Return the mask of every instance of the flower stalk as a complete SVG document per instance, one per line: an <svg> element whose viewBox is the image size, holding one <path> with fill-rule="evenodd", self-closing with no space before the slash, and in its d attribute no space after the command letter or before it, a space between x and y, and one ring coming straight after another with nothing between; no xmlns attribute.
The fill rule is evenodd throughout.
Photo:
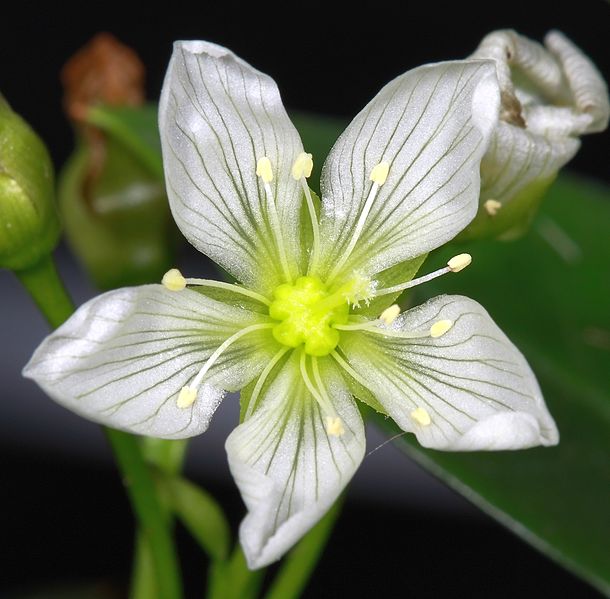
<svg viewBox="0 0 610 599"><path fill-rule="evenodd" d="M182 590L177 559L171 536L171 529L169 517L158 499L149 467L144 459L137 439L131 434L104 427L105 432L111 446L134 510L139 526L137 537L137 574L134 578L135 587L141 590L132 594L132 599L144 599L150 587L144 580L146 571L151 570L155 574L158 599L179 599L182 595ZM52 328L58 328L73 312L74 306L59 276L51 255L44 258L34 266L15 272L18 277ZM174 447L174 455L166 456L166 463L178 464L181 459L180 454Z"/></svg>

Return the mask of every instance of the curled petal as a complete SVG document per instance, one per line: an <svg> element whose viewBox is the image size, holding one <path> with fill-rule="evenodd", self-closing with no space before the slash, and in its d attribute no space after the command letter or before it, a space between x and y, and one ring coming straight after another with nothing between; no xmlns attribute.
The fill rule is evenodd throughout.
<svg viewBox="0 0 610 599"><path fill-rule="evenodd" d="M303 150L299 135L284 110L276 84L270 77L256 70L224 47L202 41L176 42L161 94L159 120L168 193L172 212L181 231L195 247L209 256L242 282L260 290L268 290L282 281L282 269L295 270L300 254L298 227L301 192L299 184L291 175L292 165ZM265 188L265 182L260 174L266 175L270 195ZM264 173L258 168L260 163L266 166Z"/></svg>
<svg viewBox="0 0 610 599"><path fill-rule="evenodd" d="M479 164L498 116L499 94L494 65L492 61L458 61L423 66L410 71L386 85L352 122L331 150L322 172L322 212L320 226L324 260L322 270L337 274L339 264L345 277L356 269L369 277L402 261L422 255L451 239L469 223L476 213L479 188Z"/></svg>
<svg viewBox="0 0 610 599"><path fill-rule="evenodd" d="M559 31L550 31L545 38L545 43L548 48L557 58L561 64L577 110L592 117L584 133L601 132L607 128L610 115L610 105L607 86L599 71L593 63L581 50Z"/></svg>
<svg viewBox="0 0 610 599"><path fill-rule="evenodd" d="M248 514L240 526L240 540L250 568L259 568L277 560L313 526L327 511L351 478L363 458L365 447L363 423L354 402L331 363L321 363L321 372L335 410L344 430L342 435L328 434L326 418L317 402L308 390L301 377L297 352L292 354L269 385L253 415L233 431L226 443L230 467L248 509Z"/></svg>
<svg viewBox="0 0 610 599"><path fill-rule="evenodd" d="M205 431L223 395L223 390L237 390L259 373L274 345L268 331L255 332L233 344L224 352L209 372L193 403L186 407L179 407L177 399L181 388L189 384L212 353L221 343L243 328L260 321L260 316L217 302L190 290L170 292L158 284L110 291L82 305L71 318L43 341L24 370L24 376L33 379L58 403L95 422L136 433L165 438L187 438Z"/></svg>
<svg viewBox="0 0 610 599"><path fill-rule="evenodd" d="M492 236L508 239L516 237L527 230L546 191L561 168L573 158L580 146L580 135L601 131L607 127L610 110L607 87L601 75L589 58L562 34L556 31L550 32L545 39L546 47L511 30L498 30L487 35L470 58L490 59L495 62L501 93L500 120L492 136L489 148L481 163L481 210L461 238Z"/></svg>
<svg viewBox="0 0 610 599"><path fill-rule="evenodd" d="M380 403L403 430L415 433L420 443L426 447L454 451L518 449L540 445L555 445L558 441L557 428L545 405L536 379L523 356L502 332L478 303L462 296L440 296L400 316L386 332L349 334L342 337L341 349L355 370L361 374Z"/></svg>

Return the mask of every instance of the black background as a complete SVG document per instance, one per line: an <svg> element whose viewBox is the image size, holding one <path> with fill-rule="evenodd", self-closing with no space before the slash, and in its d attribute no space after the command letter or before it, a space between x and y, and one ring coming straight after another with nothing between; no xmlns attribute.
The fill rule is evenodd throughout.
<svg viewBox="0 0 610 599"><path fill-rule="evenodd" d="M488 2L484 4L426 2L368 3L362 7L291 2L277 6L260 2L246 10L241 5L219 1L214 8L202 1L188 6L173 2L156 9L147 4L83 3L77 8L21 3L18 14L3 14L0 38L0 89L18 112L25 116L45 139L58 166L70 152L72 133L62 114L58 73L64 61L98 31L107 29L136 50L148 68L148 92L151 99L157 98L174 39L207 39L230 47L253 65L277 79L286 106L351 118L385 82L407 69L426 62L463 57L473 51L482 36L493 29L511 27L538 40L551 28L561 29L592 57L607 79L610 74L609 40L610 4L601 0L574 2ZM417 513L351 501L348 506L306 597L380 596L465 597L597 597L594 591L488 520L469 517L455 519L424 511ZM103 467L38 454L0 445L3 466L0 505L3 558L0 563L0 592L33 584L80 580L109 582L116 587L127 580L131 534L129 510L117 476ZM574 169L608 181L608 134L585 138L582 150L572 164ZM203 573L201 556L183 534L181 549L188 574L189 597L201 596ZM233 488L218 485L210 490L220 496L237 522L243 511Z"/></svg>
<svg viewBox="0 0 610 599"><path fill-rule="evenodd" d="M88 2L73 9L53 3L19 3L19 14L3 20L0 42L0 90L17 110L26 117L46 140L59 164L70 152L71 132L61 112L61 91L58 74L64 61L98 31L107 30L135 49L148 67L148 92L150 99L157 99L174 39L205 39L225 45L277 81L286 106L348 118L352 118L385 83L402 72L424 63L465 57L473 51L484 34L495 29L510 27L540 42L548 29L561 29L593 59L608 80L610 73L610 53L607 46L610 33L610 4L604 0L582 0L578 2L535 1L526 2L498 1L481 3L424 1L418 2L367 2L358 10L354 4L291 2L278 5L257 1L251 5L221 0L214 5L208 2L191 3L164 2L161 9L148 3ZM593 135L585 139L582 149L572 163L574 168L609 180L608 167L609 135Z"/></svg>

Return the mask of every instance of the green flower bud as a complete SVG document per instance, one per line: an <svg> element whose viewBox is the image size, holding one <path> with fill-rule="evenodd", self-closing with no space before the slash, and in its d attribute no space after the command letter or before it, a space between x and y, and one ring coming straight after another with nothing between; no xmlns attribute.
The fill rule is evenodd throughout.
<svg viewBox="0 0 610 599"><path fill-rule="evenodd" d="M581 135L603 131L607 127L610 111L607 87L600 73L587 56L560 32L548 32L543 46L511 30L494 31L485 37L471 58L494 60L501 93L500 118L481 163L481 185L480 208L476 218L461 235L460 239L491 237L506 239L516 238L527 231L548 188L556 177L558 172L579 151Z"/></svg>
<svg viewBox="0 0 610 599"><path fill-rule="evenodd" d="M173 224L162 180L148 169L136 153L110 132L103 140L103 160L97 172L91 170L95 154L95 147L79 138L75 150L59 176L59 201L67 241L99 289L109 289L124 285L142 284L157 281L174 263L178 237Z"/></svg>
<svg viewBox="0 0 610 599"><path fill-rule="evenodd" d="M42 258L52 252L59 238L60 226L54 198L54 179L52 162L42 141L23 119L13 111L5 99L0 94L0 267L16 270L23 270L36 264Z"/></svg>
<svg viewBox="0 0 610 599"><path fill-rule="evenodd" d="M59 203L68 243L98 287L102 289L158 281L174 262L174 252L179 238L171 217L164 186L156 107L144 104L144 66L134 51L106 33L97 35L68 61L61 74L65 90L64 104L67 113L76 128L76 148L59 176Z"/></svg>

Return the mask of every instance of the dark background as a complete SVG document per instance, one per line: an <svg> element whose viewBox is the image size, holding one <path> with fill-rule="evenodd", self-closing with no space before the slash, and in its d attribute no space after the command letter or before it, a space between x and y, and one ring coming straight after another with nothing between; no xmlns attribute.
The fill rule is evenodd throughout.
<svg viewBox="0 0 610 599"><path fill-rule="evenodd" d="M99 30L108 30L135 49L148 67L149 98L157 98L174 39L208 39L227 46L277 80L287 107L351 118L389 79L421 63L464 57L474 50L482 36L493 29L510 27L538 40L551 28L559 28L588 53L608 79L610 72L610 4L601 0L574 2L403 3L398 10L380 2L340 8L332 4L285 3L279 7L259 2L250 10L229 2L218 2L215 8L202 1L187 7L171 1L159 9L147 4L85 3L76 8L21 3L18 14L3 14L0 41L0 90L45 139L59 167L71 150L72 133L62 114L58 73L65 60ZM446 510L432 500L405 507L391 497L393 481L383 481L364 498L349 496L345 512L306 597L394 597L412 595L422 597L522 597L537 596L583 598L599 596L585 585L455 497L449 498ZM131 518L118 478L106 461L89 460L86 448L66 440L64 449L41 451L40 445L14 434L1 437L0 525L2 558L0 562L0 597L14 597L13 591L42 584L83 581L117 588L127 580L131 537ZM610 135L585 137L583 145L571 168L610 182L607 166ZM189 597L202 596L203 560L184 534L181 549L189 581ZM229 479L219 476L204 484L221 498L236 525L244 510Z"/></svg>
<svg viewBox="0 0 610 599"><path fill-rule="evenodd" d="M289 2L276 5L258 0L251 5L223 0L213 3L202 1L186 4L164 1L159 9L150 3L86 2L76 8L58 7L59 3L20 3L18 16L3 19L0 41L0 90L17 110L24 115L48 143L59 164L69 154L72 134L61 112L61 89L58 76L61 65L97 31L107 30L136 50L148 68L148 92L150 100L158 97L174 39L204 39L225 45L263 72L275 77L286 106L351 119L386 82L404 71L424 63L466 57L475 49L483 35L495 29L510 27L538 41L553 27L563 31L592 58L607 80L610 75L610 3L604 0L585 0L566 2L534 0L527 2L500 0L482 3L423 0L416 2L366 2L361 9L351 4ZM608 135L594 135L587 138L573 164L574 169L610 179L607 167L610 144Z"/></svg>

